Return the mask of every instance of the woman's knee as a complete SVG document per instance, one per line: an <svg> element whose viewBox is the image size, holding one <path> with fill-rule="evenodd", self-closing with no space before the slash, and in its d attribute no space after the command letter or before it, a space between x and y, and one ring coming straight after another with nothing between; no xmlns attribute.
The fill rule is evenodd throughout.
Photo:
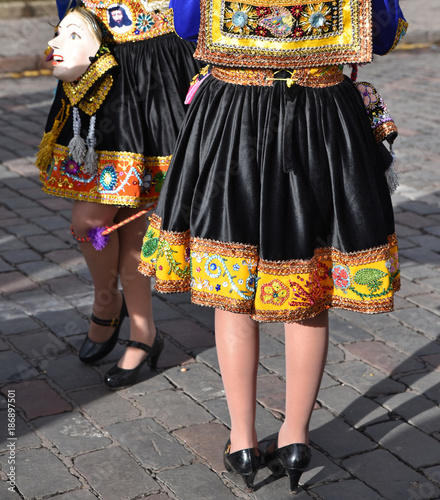
<svg viewBox="0 0 440 500"><path fill-rule="evenodd" d="M115 217L119 207L91 203L87 202L78 202L74 204L72 212L72 227L75 234L79 237L85 237L90 229L98 227L105 227L113 225Z"/></svg>

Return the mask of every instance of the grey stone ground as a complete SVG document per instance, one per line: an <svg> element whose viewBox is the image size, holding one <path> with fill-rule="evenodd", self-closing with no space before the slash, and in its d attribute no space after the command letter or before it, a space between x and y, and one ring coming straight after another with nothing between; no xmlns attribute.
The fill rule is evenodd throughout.
<svg viewBox="0 0 440 500"><path fill-rule="evenodd" d="M228 414L216 359L212 310L191 305L187 295L154 295L155 319L168 340L158 373L143 369L138 385L113 394L103 387L102 374L122 355L122 345L95 367L84 366L77 360L77 351L86 330L91 309L92 285L85 264L69 233L71 202L42 194L33 161L56 83L51 77L13 78L0 77L0 443L0 499L115 500L130 499L173 500L281 499L289 497L286 477L275 481L265 468L257 474L255 494L244 494L240 481L225 472L220 456L228 434ZM359 79L370 81L378 87L399 126L400 136L395 145L402 182L394 198L401 259L402 291L397 295L395 312L387 315L366 316L340 311L331 312L331 344L323 382L311 423L313 459L296 499L345 500L440 500L440 119L440 76L439 51L435 46L418 50L400 50L361 69ZM283 335L280 325L262 325L258 395L258 428L260 440L277 432L282 418L284 395ZM423 43L436 39L438 0L401 1L424 22L415 20L414 31L428 33L411 41ZM2 56L0 62L1 71L24 71L11 63L11 53ZM9 491L7 479L13 479L11 466L16 466L16 491ZM128 322L123 329L123 338L128 337ZM36 51L29 38L29 55ZM14 394L15 408L7 407ZM14 428L7 420L15 415Z"/></svg>

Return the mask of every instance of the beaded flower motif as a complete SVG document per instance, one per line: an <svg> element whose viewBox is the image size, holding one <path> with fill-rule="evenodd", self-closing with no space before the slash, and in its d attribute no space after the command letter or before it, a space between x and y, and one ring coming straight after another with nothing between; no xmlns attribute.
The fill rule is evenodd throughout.
<svg viewBox="0 0 440 500"><path fill-rule="evenodd" d="M100 184L104 190L113 191L117 185L118 175L113 165L106 165L103 169L100 175Z"/></svg>
<svg viewBox="0 0 440 500"><path fill-rule="evenodd" d="M287 286L286 286L279 280L275 279L270 282L266 284L261 287L261 299L263 303L276 305L280 306L289 298L290 292Z"/></svg>
<svg viewBox="0 0 440 500"><path fill-rule="evenodd" d="M141 32L147 32L151 30L154 26L155 25L155 21L152 15L143 13L137 17L136 22L136 29L140 31Z"/></svg>
<svg viewBox="0 0 440 500"><path fill-rule="evenodd" d="M233 2L225 8L225 12L224 16L225 26L230 32L237 34L250 34L257 27L258 21L258 16L255 10L250 6Z"/></svg>
<svg viewBox="0 0 440 500"><path fill-rule="evenodd" d="M323 32L327 32L332 25L332 16L331 9L324 4L319 4L315 5L308 5L305 9L300 18L300 23L305 33L314 35L319 34Z"/></svg>
<svg viewBox="0 0 440 500"><path fill-rule="evenodd" d="M77 174L80 169L79 164L74 161L71 159L67 159L65 163L63 165L64 171L68 174L73 175Z"/></svg>
<svg viewBox="0 0 440 500"><path fill-rule="evenodd" d="M378 103L379 99L378 95L374 88L372 86L365 83L359 83L358 82L357 87L362 96L364 103L364 105L368 108L372 107L373 106Z"/></svg>

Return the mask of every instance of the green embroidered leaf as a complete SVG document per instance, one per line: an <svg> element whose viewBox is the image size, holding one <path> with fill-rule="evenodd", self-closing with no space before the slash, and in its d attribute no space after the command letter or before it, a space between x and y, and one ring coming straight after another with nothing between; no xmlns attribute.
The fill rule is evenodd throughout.
<svg viewBox="0 0 440 500"><path fill-rule="evenodd" d="M156 174L154 178L155 187L155 191L160 194L163 184L166 174L165 172L160 172Z"/></svg>
<svg viewBox="0 0 440 500"><path fill-rule="evenodd" d="M362 269L357 272L353 278L356 284L360 285L364 285L368 286L378 282L388 274L378 269Z"/></svg>
<svg viewBox="0 0 440 500"><path fill-rule="evenodd" d="M153 238L147 239L144 243L142 247L142 255L147 258L152 256L154 254L158 247L159 238L155 237Z"/></svg>

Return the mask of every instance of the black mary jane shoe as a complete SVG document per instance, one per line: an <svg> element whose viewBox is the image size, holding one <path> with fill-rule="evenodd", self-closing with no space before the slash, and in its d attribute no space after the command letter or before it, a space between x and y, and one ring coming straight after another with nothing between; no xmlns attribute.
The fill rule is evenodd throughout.
<svg viewBox="0 0 440 500"><path fill-rule="evenodd" d="M227 471L228 472L238 474L243 478L247 492L251 492L254 490L253 485L255 477L261 462L261 456L259 448L252 448L236 451L238 452L230 453L231 444L229 439L226 444L223 457L224 461L224 465Z"/></svg>
<svg viewBox="0 0 440 500"><path fill-rule="evenodd" d="M143 343L129 340L124 342L128 347L132 347L144 350L148 354L134 369L126 369L120 368L117 364L111 368L105 375L104 379L104 383L108 388L113 390L125 388L133 385L136 381L139 372L141 368L145 363L149 364L152 370L156 369L159 357L164 347L164 340L162 335L158 330L153 344L151 347Z"/></svg>
<svg viewBox="0 0 440 500"><path fill-rule="evenodd" d="M89 339L88 334L80 347L79 354L79 359L86 364L94 363L108 355L114 348L117 342L121 326L124 318L128 316L128 313L124 297L122 295L123 302L119 317L108 320L103 320L92 314L91 321L101 326L108 327L114 327L115 329L111 337L106 342L95 342Z"/></svg>
<svg viewBox="0 0 440 500"><path fill-rule="evenodd" d="M290 485L290 494L297 494L298 484L301 476L303 472L309 464L311 459L311 450L306 444L296 443L285 446L281 448L277 448L277 442L275 441L273 451L268 451L271 446L265 451L264 458L265 463L275 476L281 476L285 474L289 475Z"/></svg>

